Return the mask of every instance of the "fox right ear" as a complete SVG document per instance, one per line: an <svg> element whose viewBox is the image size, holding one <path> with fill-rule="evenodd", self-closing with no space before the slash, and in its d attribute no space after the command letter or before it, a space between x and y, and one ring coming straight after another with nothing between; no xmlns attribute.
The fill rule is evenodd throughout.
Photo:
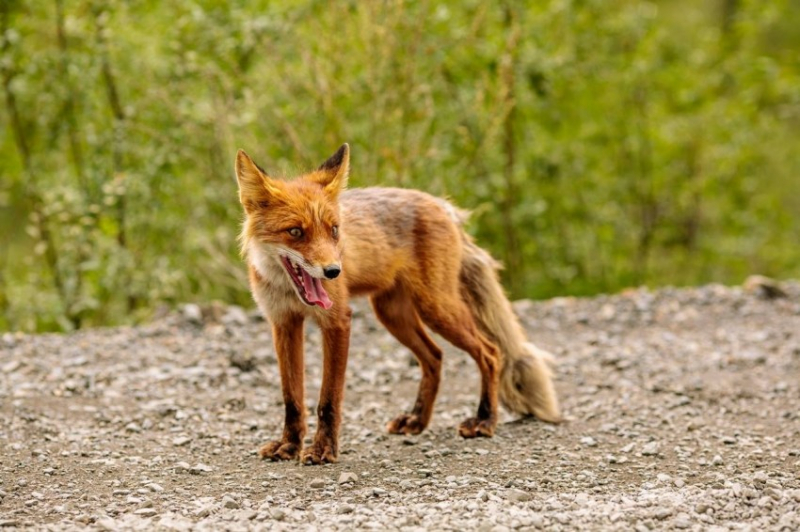
<svg viewBox="0 0 800 532"><path fill-rule="evenodd" d="M336 197L347 185L349 170L349 145L345 143L327 160L321 165L313 175L313 179L323 186L325 191L329 193L331 196Z"/></svg>
<svg viewBox="0 0 800 532"><path fill-rule="evenodd" d="M235 171L239 188L240 201L247 212L254 210L263 204L268 203L283 196L283 192L278 181L273 180L268 177L265 171L258 166L243 150L239 150L236 157L235 166Z"/></svg>

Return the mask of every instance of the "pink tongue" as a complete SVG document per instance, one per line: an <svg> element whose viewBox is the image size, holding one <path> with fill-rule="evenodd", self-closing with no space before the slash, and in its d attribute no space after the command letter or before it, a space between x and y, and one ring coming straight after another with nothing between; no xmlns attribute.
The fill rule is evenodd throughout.
<svg viewBox="0 0 800 532"><path fill-rule="evenodd" d="M310 276L303 267L301 271L303 278L303 286L306 298L308 302L319 306L326 310L330 308L333 304L329 298L327 293L322 286L321 280Z"/></svg>

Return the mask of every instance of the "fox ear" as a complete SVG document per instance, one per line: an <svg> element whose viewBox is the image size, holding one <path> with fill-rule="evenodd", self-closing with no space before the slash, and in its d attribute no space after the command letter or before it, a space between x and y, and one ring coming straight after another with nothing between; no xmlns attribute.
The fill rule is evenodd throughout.
<svg viewBox="0 0 800 532"><path fill-rule="evenodd" d="M345 143L327 160L320 166L315 174L315 180L323 186L326 192L336 197L347 185L349 170L349 145Z"/></svg>
<svg viewBox="0 0 800 532"><path fill-rule="evenodd" d="M283 192L278 182L269 178L264 170L259 167L243 150L239 150L235 162L235 171L239 188L240 201L247 212L249 212L265 204L283 197Z"/></svg>

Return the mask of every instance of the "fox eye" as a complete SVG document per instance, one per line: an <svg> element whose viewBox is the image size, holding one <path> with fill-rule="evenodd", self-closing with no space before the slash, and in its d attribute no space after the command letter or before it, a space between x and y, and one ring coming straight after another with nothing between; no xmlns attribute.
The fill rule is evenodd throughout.
<svg viewBox="0 0 800 532"><path fill-rule="evenodd" d="M333 238L338 238L338 232L339 234L338 225L334 225L331 230Z"/></svg>
<svg viewBox="0 0 800 532"><path fill-rule="evenodd" d="M291 236L295 238L299 238L303 236L303 234L304 234L302 229L298 227L294 227L287 230L287 231Z"/></svg>

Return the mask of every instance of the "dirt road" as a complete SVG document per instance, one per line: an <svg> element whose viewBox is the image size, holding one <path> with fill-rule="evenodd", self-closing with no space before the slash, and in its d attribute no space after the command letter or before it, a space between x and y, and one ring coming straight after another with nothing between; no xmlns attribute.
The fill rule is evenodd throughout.
<svg viewBox="0 0 800 532"><path fill-rule="evenodd" d="M505 418L494 439L464 441L455 434L458 422L472 413L477 401L477 371L468 356L447 346L443 386L431 429L417 438L386 435L384 423L412 403L419 376L411 358L360 304L354 321L340 464L314 467L259 461L255 450L280 432L282 410L276 362L267 326L251 313L235 308L189 306L143 327L92 330L66 335L4 335L0 344L0 526L65 529L288 530L374 529L429 530L797 530L800 526L800 284L784 284L788 297L770 300L742 290L712 286L684 290L634 291L618 296L515 304L533 341L556 354L557 386L568 422L559 426ZM308 406L313 408L320 381L319 332L309 326L306 343Z"/></svg>

